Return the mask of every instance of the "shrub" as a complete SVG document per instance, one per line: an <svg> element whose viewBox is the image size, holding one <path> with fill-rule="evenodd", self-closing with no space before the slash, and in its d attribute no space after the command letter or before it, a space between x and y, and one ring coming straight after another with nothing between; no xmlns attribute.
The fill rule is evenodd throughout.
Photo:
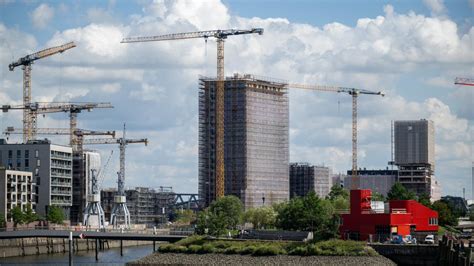
<svg viewBox="0 0 474 266"><path fill-rule="evenodd" d="M174 244L161 244L163 245L159 245L158 250L160 252L165 253L170 252L171 249Z"/></svg>
<svg viewBox="0 0 474 266"><path fill-rule="evenodd" d="M206 243L202 245L202 251L205 253L216 253L216 250L214 246L210 243Z"/></svg>
<svg viewBox="0 0 474 266"><path fill-rule="evenodd" d="M206 237L204 236L197 235L193 235L179 241L174 244L184 246L195 245L203 245L206 241Z"/></svg>
<svg viewBox="0 0 474 266"><path fill-rule="evenodd" d="M194 253L199 254L206 253L203 250L202 246L198 245L189 245L187 249L187 253Z"/></svg>
<svg viewBox="0 0 474 266"><path fill-rule="evenodd" d="M241 254L243 249L242 246L238 245L234 245L236 246L231 246L225 249L224 252L226 254Z"/></svg>
<svg viewBox="0 0 474 266"><path fill-rule="evenodd" d="M271 244L267 244L265 245L261 245L255 248L255 249L252 253L253 256L271 256L275 255L284 254L285 252L279 245Z"/></svg>
<svg viewBox="0 0 474 266"><path fill-rule="evenodd" d="M243 255L249 254L253 254L254 250L256 250L257 247L253 245L250 245L243 247L240 254Z"/></svg>
<svg viewBox="0 0 474 266"><path fill-rule="evenodd" d="M288 254L291 255L305 256L308 255L308 250L307 246L299 246L289 249Z"/></svg>

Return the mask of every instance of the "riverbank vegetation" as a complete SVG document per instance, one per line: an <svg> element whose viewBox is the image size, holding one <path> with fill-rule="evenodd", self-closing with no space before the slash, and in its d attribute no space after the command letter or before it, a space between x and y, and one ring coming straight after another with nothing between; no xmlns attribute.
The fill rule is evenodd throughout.
<svg viewBox="0 0 474 266"><path fill-rule="evenodd" d="M312 256L374 256L378 255L373 249L367 246L364 242L336 240L336 239L324 241L304 243L300 242L272 241L256 241L220 240L213 239L203 236L195 235L182 240L174 244L164 244L159 247L159 252L166 253L209 254L207 253L222 254L234 254L260 256L285 255Z"/></svg>

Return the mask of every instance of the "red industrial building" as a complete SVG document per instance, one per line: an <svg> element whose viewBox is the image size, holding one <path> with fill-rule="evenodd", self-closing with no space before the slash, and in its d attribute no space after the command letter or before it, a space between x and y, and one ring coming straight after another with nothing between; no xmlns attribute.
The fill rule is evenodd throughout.
<svg viewBox="0 0 474 266"><path fill-rule="evenodd" d="M383 210L375 210L371 208L371 190L351 190L350 197L350 214L341 214L341 218L340 234L343 239L368 240L372 234L373 241L384 241L392 235L412 235L419 239L429 234L436 234L438 230L438 213L423 205L414 200L395 200L389 201L388 206Z"/></svg>

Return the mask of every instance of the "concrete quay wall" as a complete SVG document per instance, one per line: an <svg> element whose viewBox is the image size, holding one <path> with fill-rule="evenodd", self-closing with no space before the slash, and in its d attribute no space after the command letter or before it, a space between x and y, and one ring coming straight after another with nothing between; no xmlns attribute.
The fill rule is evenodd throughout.
<svg viewBox="0 0 474 266"><path fill-rule="evenodd" d="M69 252L69 246L68 239L48 238L25 238L23 239L6 239L0 240L0 257L4 258L7 257L23 256L44 254L61 253ZM73 251L75 252L80 251L95 250L96 243L95 239L73 239ZM99 243L99 250L101 250L120 247L120 240L101 240ZM143 245L149 245L153 243L149 241L123 241L123 247Z"/></svg>

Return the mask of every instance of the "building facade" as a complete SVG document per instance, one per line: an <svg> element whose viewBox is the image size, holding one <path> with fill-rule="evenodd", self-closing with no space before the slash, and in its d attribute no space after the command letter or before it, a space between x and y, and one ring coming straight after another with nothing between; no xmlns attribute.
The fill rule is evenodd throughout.
<svg viewBox="0 0 474 266"><path fill-rule="evenodd" d="M291 163L289 168L290 176L290 198L297 197L302 197L306 195L311 191L315 192L318 196L323 198L328 195L332 186L332 178L330 175L330 170L328 167L311 165L308 163Z"/></svg>
<svg viewBox="0 0 474 266"><path fill-rule="evenodd" d="M394 135L395 163L398 167L398 181L408 189L416 193L417 195L426 194L433 196L434 189L437 185L436 181L432 179L435 169L435 160L434 125L432 121L421 119L423 120L403 121L394 121Z"/></svg>
<svg viewBox="0 0 474 266"><path fill-rule="evenodd" d="M167 221L168 213L173 205L174 204L175 194L171 189L163 189L165 188L156 189L144 187L135 187L137 188L125 190L126 200L127 207L130 213L130 220L131 224L138 224L155 225ZM104 210L106 220L110 220L110 216L114 202L114 197L116 194L116 189L109 188L111 189L105 189L101 191L101 204Z"/></svg>
<svg viewBox="0 0 474 266"><path fill-rule="evenodd" d="M49 206L53 205L62 207L67 221L70 217L70 210L72 203L72 151L71 147L52 144L49 140L38 140L30 141L25 144L9 144L3 138L0 142L0 161L2 165L8 169L18 170L32 173L35 186L35 192L37 196L37 202L35 212L42 216L46 216Z"/></svg>
<svg viewBox="0 0 474 266"><path fill-rule="evenodd" d="M360 185L360 189L369 189L373 192L376 192L381 194L386 197L388 193L397 180L398 176L398 170L369 170L363 169L365 170L358 170L358 177ZM344 187L348 189L352 188L351 178L344 178ZM348 170L347 173L348 177L352 175L352 170Z"/></svg>
<svg viewBox="0 0 474 266"><path fill-rule="evenodd" d="M225 79L225 97L224 106L225 110L224 127L225 131L224 144L225 184L225 194L239 197L246 208L258 207L276 202L287 200L289 196L289 108L286 87L284 83L264 79L249 75L235 75ZM215 133L216 129L215 116L215 101L216 79L212 78L200 78L199 105L199 198L204 200L206 206L215 199L215 152Z"/></svg>
<svg viewBox="0 0 474 266"><path fill-rule="evenodd" d="M395 200L389 201L388 205L382 212L374 210L371 204L371 190L350 190L350 214L341 214L341 224L339 228L340 235L344 239L360 240L364 241L371 238L375 241L385 242L389 238L394 235L403 235L401 236L411 235L419 239L424 239L426 235L432 234L437 236L438 228L438 213L423 205L414 200Z"/></svg>
<svg viewBox="0 0 474 266"><path fill-rule="evenodd" d="M0 167L0 215L7 221L11 221L10 213L11 209L17 206L19 206L24 212L29 204L34 212L37 200L36 199L34 179L31 172L8 170L4 167Z"/></svg>
<svg viewBox="0 0 474 266"><path fill-rule="evenodd" d="M73 159L73 198L71 210L71 222L75 224L83 222L83 213L87 203L87 196L89 193L91 185L91 170L94 169L98 172L100 170L101 162L101 158L99 152L89 151L84 151L81 157L79 154L74 154Z"/></svg>

